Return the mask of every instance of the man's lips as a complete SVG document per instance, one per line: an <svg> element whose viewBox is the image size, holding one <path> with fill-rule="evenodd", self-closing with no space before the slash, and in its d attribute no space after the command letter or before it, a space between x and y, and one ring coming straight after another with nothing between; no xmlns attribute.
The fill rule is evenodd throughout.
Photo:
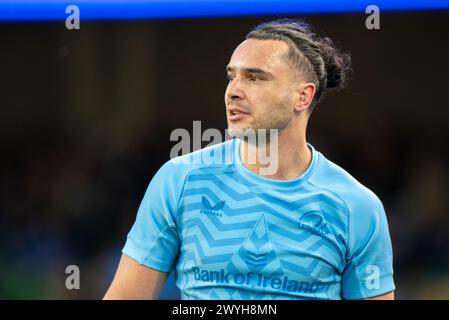
<svg viewBox="0 0 449 320"><path fill-rule="evenodd" d="M241 120L248 116L248 114L244 113L239 113L235 114L232 114L228 115L228 117L229 121L234 122Z"/></svg>
<svg viewBox="0 0 449 320"><path fill-rule="evenodd" d="M228 108L228 119L231 121L238 121L244 118L250 114L241 108L232 106Z"/></svg>

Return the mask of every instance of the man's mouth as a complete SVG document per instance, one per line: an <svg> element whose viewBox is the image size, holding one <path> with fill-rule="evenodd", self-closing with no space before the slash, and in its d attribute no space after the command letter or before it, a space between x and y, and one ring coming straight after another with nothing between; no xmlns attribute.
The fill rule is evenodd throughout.
<svg viewBox="0 0 449 320"><path fill-rule="evenodd" d="M237 109L231 109L230 108L228 117L229 121L233 122L238 121L243 119L250 114L247 113L242 111L243 110Z"/></svg>
<svg viewBox="0 0 449 320"><path fill-rule="evenodd" d="M235 122L243 119L248 115L246 114L237 114L233 115L231 115L227 118L232 122Z"/></svg>
<svg viewBox="0 0 449 320"><path fill-rule="evenodd" d="M244 114L246 113L236 110L231 110L230 113L231 115Z"/></svg>

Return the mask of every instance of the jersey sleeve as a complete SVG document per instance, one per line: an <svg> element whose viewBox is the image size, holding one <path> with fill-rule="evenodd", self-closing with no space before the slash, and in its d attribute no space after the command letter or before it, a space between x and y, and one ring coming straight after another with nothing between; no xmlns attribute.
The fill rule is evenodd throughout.
<svg viewBox="0 0 449 320"><path fill-rule="evenodd" d="M349 223L348 252L345 266L342 277L342 297L345 299L363 299L377 296L385 294L395 290L393 278L393 260L392 247L386 215L381 201L370 190L349 204Z"/></svg>
<svg viewBox="0 0 449 320"><path fill-rule="evenodd" d="M178 175L179 167L171 162L168 162L160 168L151 181L140 204L135 221L127 237L127 240L122 252L135 260L141 264L163 272L170 272L175 264L178 254L180 246L180 240L176 220L178 202L182 191L183 183L182 179Z"/></svg>

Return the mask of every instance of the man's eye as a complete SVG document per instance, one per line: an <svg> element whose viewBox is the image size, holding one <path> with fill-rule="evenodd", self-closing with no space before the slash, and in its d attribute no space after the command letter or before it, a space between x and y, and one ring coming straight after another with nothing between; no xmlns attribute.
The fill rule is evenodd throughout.
<svg viewBox="0 0 449 320"><path fill-rule="evenodd" d="M254 75L250 75L249 78L249 80L253 82L259 79Z"/></svg>
<svg viewBox="0 0 449 320"><path fill-rule="evenodd" d="M227 78L230 82L231 81L234 79L234 76L228 75L227 74Z"/></svg>

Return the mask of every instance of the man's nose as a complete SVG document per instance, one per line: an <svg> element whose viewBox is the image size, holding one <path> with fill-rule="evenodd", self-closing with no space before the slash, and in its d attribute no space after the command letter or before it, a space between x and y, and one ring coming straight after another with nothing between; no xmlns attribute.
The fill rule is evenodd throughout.
<svg viewBox="0 0 449 320"><path fill-rule="evenodd" d="M245 94L240 79L236 77L229 84L227 88L226 95L228 101L238 100L243 99Z"/></svg>

